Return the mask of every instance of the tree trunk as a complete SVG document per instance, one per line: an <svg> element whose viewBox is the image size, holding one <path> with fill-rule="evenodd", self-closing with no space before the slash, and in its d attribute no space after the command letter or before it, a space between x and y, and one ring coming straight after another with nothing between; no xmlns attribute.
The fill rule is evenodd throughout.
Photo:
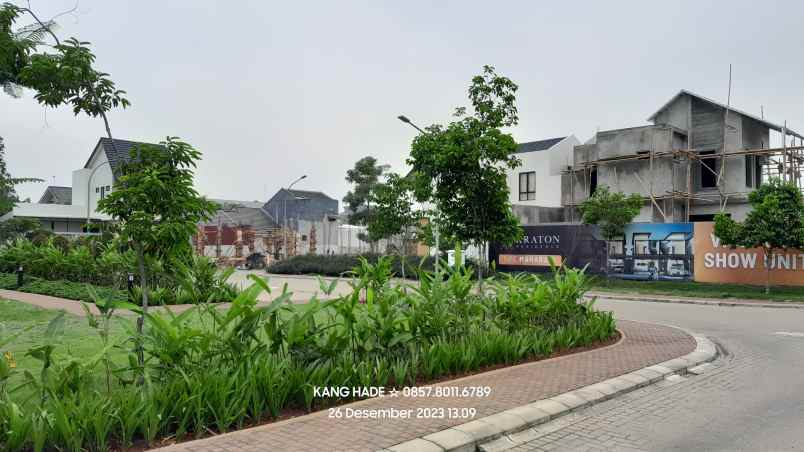
<svg viewBox="0 0 804 452"><path fill-rule="evenodd" d="M137 322L137 330L139 343L137 347L138 363L141 368L144 364L144 352L142 346L142 339L144 323L144 319L148 309L148 287L143 246L139 241L136 245L138 265L140 277L140 282L142 294L142 312Z"/></svg>

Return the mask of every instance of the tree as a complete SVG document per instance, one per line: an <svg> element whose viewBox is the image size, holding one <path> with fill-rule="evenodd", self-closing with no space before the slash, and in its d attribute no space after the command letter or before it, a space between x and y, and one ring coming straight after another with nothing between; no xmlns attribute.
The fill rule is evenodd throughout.
<svg viewBox="0 0 804 452"><path fill-rule="evenodd" d="M502 132L499 128L515 126L518 122L515 95L518 88L511 80L496 73L493 67L484 66L482 75L475 76L472 80L468 92L473 108L473 115L467 115L465 107L457 108L454 116L459 119L444 126L432 125L414 139L407 163L413 167L414 191L418 201L434 203L438 210L439 225L444 227L446 234L464 243L471 243L480 248L485 261L488 242L514 243L521 237L522 231L518 221L512 211L507 183L507 171L521 165L515 154L518 145L510 134ZM482 269L480 275L482 288Z"/></svg>
<svg viewBox="0 0 804 452"><path fill-rule="evenodd" d="M596 189L593 195L586 199L580 206L583 223L597 225L603 238L606 242L606 255L605 272L608 276L609 266L609 242L624 235L624 227L638 215L643 203L642 197L638 194L634 193L628 196L621 192L611 192L607 186L601 186Z"/></svg>
<svg viewBox="0 0 804 452"><path fill-rule="evenodd" d="M36 92L35 99L41 104L52 107L71 105L75 115L82 113L103 119L108 137L113 138L106 112L119 106L125 108L131 104L125 97L125 91L118 90L108 74L94 68L95 56L88 47L89 43L73 38L62 41L53 31L54 21L41 21L33 10L5 3L0 6L0 83L8 94L18 96L17 87L30 88ZM15 31L11 28L23 13L34 19L34 23ZM42 47L53 49L51 53L37 52ZM49 46L45 40L46 36L53 41Z"/></svg>
<svg viewBox="0 0 804 452"><path fill-rule="evenodd" d="M351 224L360 225L367 225L369 222L372 191L381 184L379 178L387 169L389 165L378 165L376 159L370 156L366 156L357 161L352 169L347 171L346 181L353 185L353 189L348 192L343 199L349 210L349 220Z"/></svg>
<svg viewBox="0 0 804 452"><path fill-rule="evenodd" d="M412 184L409 180L395 173L391 173L386 176L385 184L376 185L369 198L374 204L374 215L369 217L368 228L369 239L373 242L395 236L400 236L402 245L399 255L401 260L402 278L406 278L405 269L407 261L407 247L420 217L413 210Z"/></svg>
<svg viewBox="0 0 804 452"><path fill-rule="evenodd" d="M5 159L5 146L3 138L0 136L0 216L10 212L19 200L19 198L15 190L15 186L23 183L36 182L43 182L43 179L33 178L15 178L10 175L7 169L7 165Z"/></svg>
<svg viewBox="0 0 804 452"><path fill-rule="evenodd" d="M121 238L128 241L136 252L142 295L142 310L137 326L140 336L148 307L148 277L145 263L147 257L159 259L165 262L178 258L188 258L193 252L190 239L196 232L197 224L210 218L217 208L216 204L200 196L193 186L194 169L202 154L188 144L173 137L169 137L159 145L141 144L131 150L131 161L122 164L116 171L116 179L112 192L98 202L98 211L106 213L120 222L119 233ZM144 364L141 347L139 353L140 365Z"/></svg>
<svg viewBox="0 0 804 452"><path fill-rule="evenodd" d="M723 244L748 248L763 248L766 273L765 293L770 293L770 270L776 252L790 248L804 249L804 202L800 191L795 183L782 181L778 179L772 179L749 194L748 199L752 209L743 222L738 222L721 212L715 216L714 233Z"/></svg>
<svg viewBox="0 0 804 452"><path fill-rule="evenodd" d="M20 201L15 189L15 185L31 182L42 182L42 179L32 178L15 178L10 175L7 169L5 158L5 145L2 137L0 137L0 216L12 211L16 203ZM23 236L40 227L41 223L38 220L26 218L12 218L0 223L0 244L8 242Z"/></svg>
<svg viewBox="0 0 804 452"><path fill-rule="evenodd" d="M348 219L350 224L367 226L373 213L371 207L371 199L372 193L378 185L382 185L379 179L388 168L388 165L378 165L376 159L370 156L366 156L357 161L352 169L347 171L346 181L353 184L353 189L348 192L343 199L344 203L348 206ZM373 253L375 243L368 234L361 233L359 236L360 240L368 241Z"/></svg>

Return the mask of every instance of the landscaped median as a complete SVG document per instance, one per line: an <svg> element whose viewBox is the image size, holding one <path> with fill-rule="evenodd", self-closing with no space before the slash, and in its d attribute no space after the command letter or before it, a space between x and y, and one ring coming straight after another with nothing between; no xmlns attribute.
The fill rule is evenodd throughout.
<svg viewBox="0 0 804 452"><path fill-rule="evenodd" d="M360 451L379 450L412 451L475 450L477 444L519 431L595 402L653 382L672 372L681 372L699 362L710 360L715 356L715 349L708 341L672 327L627 321L617 321L622 337L618 342L604 347L435 383L426 395L404 395L379 397L340 406L340 416L330 409L266 425L196 441L181 443L165 448L165 452L265 450L298 451ZM391 413L392 409L412 413L407 419L382 417L379 413ZM461 391L473 388L490 388L490 393L456 394L452 387ZM463 415L473 409L476 415L468 419ZM444 388L440 394L453 394L446 397L436 394L435 388ZM379 415L356 417L355 413ZM347 409L353 414L347 418Z"/></svg>
<svg viewBox="0 0 804 452"><path fill-rule="evenodd" d="M390 260L380 259L375 266L364 261L355 269L351 294L324 301L314 298L305 304L292 304L289 292L274 293L271 304L258 306L258 296L271 287L258 277L224 309L204 302L177 315L165 312L147 314L143 334L135 331L132 318L97 315L86 317L98 348L84 357L61 349L60 333L65 329L65 317L56 315L44 329L40 343L6 353L27 331L23 324L0 337L0 446L7 451L44 448L104 450L148 447L220 433L317 410L326 413L356 399L373 395L376 388L424 398L426 383L548 357L610 342L616 336L614 318L581 300L587 280L581 271L565 270L546 281L523 275L488 282L489 291L478 295L471 272L461 267L448 269L444 279L423 271L418 285L391 285ZM423 415L438 422L444 407L433 405ZM477 416L468 406L445 416ZM321 393L324 388L360 388L364 391ZM492 395L481 388L462 399L468 400ZM321 281L321 291L329 297L336 284ZM129 324L122 331L114 325L121 322ZM144 356L144 366L138 365L138 353ZM96 302L98 309L112 305Z"/></svg>

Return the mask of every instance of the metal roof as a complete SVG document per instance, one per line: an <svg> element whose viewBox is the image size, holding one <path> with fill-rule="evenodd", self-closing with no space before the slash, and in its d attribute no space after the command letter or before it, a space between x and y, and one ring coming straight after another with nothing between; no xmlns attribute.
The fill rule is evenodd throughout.
<svg viewBox="0 0 804 452"><path fill-rule="evenodd" d="M54 201L53 204L59 204L68 205L72 204L72 187L56 186L48 186L40 198L39 203L43 203L47 195L50 194Z"/></svg>

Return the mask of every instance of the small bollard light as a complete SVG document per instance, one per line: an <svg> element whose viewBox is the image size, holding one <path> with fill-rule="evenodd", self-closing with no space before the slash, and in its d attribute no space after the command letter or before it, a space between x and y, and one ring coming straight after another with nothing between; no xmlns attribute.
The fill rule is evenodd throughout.
<svg viewBox="0 0 804 452"><path fill-rule="evenodd" d="M127 281L127 285L129 296L131 296L133 292L134 275L130 272L128 275Z"/></svg>
<svg viewBox="0 0 804 452"><path fill-rule="evenodd" d="M24 274L24 270L23 266L19 266L17 270L17 288L20 288L23 284Z"/></svg>

